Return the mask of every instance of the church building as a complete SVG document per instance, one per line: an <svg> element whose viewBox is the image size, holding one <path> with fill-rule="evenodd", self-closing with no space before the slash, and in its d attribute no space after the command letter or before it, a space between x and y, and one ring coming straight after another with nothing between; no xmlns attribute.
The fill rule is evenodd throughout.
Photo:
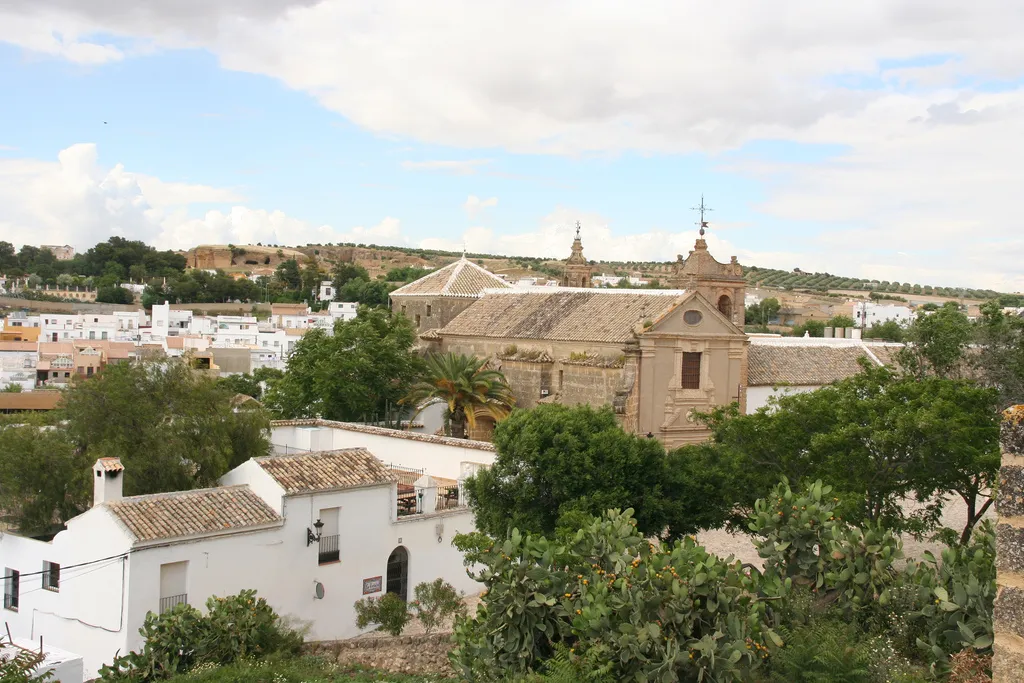
<svg viewBox="0 0 1024 683"><path fill-rule="evenodd" d="M461 353L488 359L491 367L504 373L522 409L545 403L611 405L625 430L659 439L669 448L706 440L710 433L693 415L737 401L743 411L746 399L748 338L742 330L745 282L735 257L726 265L710 256L702 232L688 258L677 261L671 290L590 288L590 269L583 256L578 230L563 280L575 286L512 288L507 285L482 289L448 321L419 335L428 351ZM409 306L399 289L393 295L393 304ZM415 282L403 288L422 292Z"/></svg>

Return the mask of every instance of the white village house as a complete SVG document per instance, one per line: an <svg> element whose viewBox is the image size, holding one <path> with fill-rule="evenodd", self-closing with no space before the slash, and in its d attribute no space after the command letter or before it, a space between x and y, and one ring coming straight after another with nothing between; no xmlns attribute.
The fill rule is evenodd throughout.
<svg viewBox="0 0 1024 683"><path fill-rule="evenodd" d="M455 534L474 530L460 480L494 460L492 444L315 420L274 423L271 437L277 455L250 460L224 475L217 488L122 498L123 466L116 458L100 458L93 467L94 505L48 542L0 532L0 563L4 568L4 619L15 638L44 643L83 656L85 678L93 677L101 665L142 644L138 632L148 612L159 612L184 601L201 609L210 595L227 596L252 587L279 613L309 624L308 639L335 639L356 636L354 601L392 591L407 598L416 584L440 577L471 595L480 587L467 575L460 552L450 545Z"/></svg>

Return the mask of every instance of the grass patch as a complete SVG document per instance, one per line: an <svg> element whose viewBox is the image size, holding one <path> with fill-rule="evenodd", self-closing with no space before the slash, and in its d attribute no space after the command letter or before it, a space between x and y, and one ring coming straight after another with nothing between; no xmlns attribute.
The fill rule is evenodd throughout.
<svg viewBox="0 0 1024 683"><path fill-rule="evenodd" d="M295 658L278 658L255 661L244 660L223 666L201 664L189 673L170 679L175 683L195 682L200 683L331 683L344 681L350 683L378 681L392 683L433 683L458 680L434 675L410 675L373 670L357 665L340 665L318 656L306 656Z"/></svg>

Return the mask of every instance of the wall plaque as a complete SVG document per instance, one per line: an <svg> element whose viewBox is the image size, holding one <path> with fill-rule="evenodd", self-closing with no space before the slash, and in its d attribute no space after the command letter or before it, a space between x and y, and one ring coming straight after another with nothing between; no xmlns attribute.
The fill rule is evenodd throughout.
<svg viewBox="0 0 1024 683"><path fill-rule="evenodd" d="M374 593L381 592L382 588L382 576L363 579L362 594L366 595Z"/></svg>

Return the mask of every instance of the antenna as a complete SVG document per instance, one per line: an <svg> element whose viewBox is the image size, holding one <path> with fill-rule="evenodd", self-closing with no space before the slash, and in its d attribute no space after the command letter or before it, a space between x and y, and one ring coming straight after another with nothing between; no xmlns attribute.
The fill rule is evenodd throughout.
<svg viewBox="0 0 1024 683"><path fill-rule="evenodd" d="M700 212L700 220L697 224L699 227L699 233L702 238L705 233L705 228L708 228L708 223L705 219L705 213L713 211L713 209L705 205L703 195L701 195L701 200L700 205L691 209L691 210Z"/></svg>

